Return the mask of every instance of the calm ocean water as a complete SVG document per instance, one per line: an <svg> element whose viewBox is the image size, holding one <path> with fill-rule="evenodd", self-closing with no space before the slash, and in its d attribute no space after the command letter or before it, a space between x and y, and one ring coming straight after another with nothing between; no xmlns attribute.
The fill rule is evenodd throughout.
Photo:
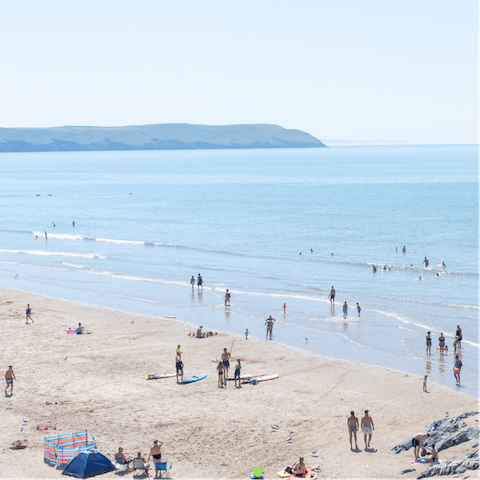
<svg viewBox="0 0 480 480"><path fill-rule="evenodd" d="M408 371L455 388L451 353L442 360L436 351L428 358L425 353L425 333L430 329L436 347L442 330L451 349L456 325L463 327L462 391L478 396L478 167L476 146L366 146L319 149L36 153L0 154L0 285L156 316L170 315L211 329L243 333L247 327L252 335L264 338L264 319L271 313L277 320L274 339L314 353ZM188 279L202 273L205 290L192 292ZM332 308L327 298L332 284L337 292L337 307ZM232 292L231 308L224 308L223 300L226 287ZM351 307L347 319L343 320L341 304L346 300ZM360 319L353 308L358 301L363 309ZM425 256L432 262L429 269L421 267ZM286 316L281 312L284 301L287 305ZM381 265L373 274L372 264ZM445 261L446 268L435 267Z"/></svg>

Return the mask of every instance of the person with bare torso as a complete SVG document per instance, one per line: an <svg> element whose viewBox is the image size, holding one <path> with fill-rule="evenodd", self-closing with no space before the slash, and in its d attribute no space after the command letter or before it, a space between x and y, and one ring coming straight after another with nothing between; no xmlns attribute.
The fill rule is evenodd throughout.
<svg viewBox="0 0 480 480"><path fill-rule="evenodd" d="M356 418L353 410L350 412L351 416L347 418L347 424L349 432L349 434L351 449L353 449L352 442L352 433L354 437L356 449L358 449L357 442L357 431L359 424L357 416Z"/></svg>
<svg viewBox="0 0 480 480"><path fill-rule="evenodd" d="M276 321L270 314L269 318L266 319L265 324L267 328L266 333L266 339L268 338L272 339L273 329L274 322Z"/></svg>
<svg viewBox="0 0 480 480"><path fill-rule="evenodd" d="M224 370L223 363L224 362L220 361L217 366L218 376L218 386L219 388L223 388L224 386Z"/></svg>
<svg viewBox="0 0 480 480"><path fill-rule="evenodd" d="M225 377L228 377L228 372L230 364L229 362L230 358L230 354L227 350L225 347L221 357L225 373Z"/></svg>
<svg viewBox="0 0 480 480"><path fill-rule="evenodd" d="M304 462L304 458L300 457L298 462L297 463L293 465L292 469L293 473L296 477L305 477L307 473L307 470Z"/></svg>
<svg viewBox="0 0 480 480"><path fill-rule="evenodd" d="M150 457L154 457L153 458L155 462L160 462L161 458L161 447L164 443L157 441L159 440L154 440L154 444L150 451L147 462L150 461Z"/></svg>
<svg viewBox="0 0 480 480"><path fill-rule="evenodd" d="M10 395L13 395L13 381L17 379L16 378L12 366L9 366L7 371L5 374L6 384L5 395L8 396L7 391L8 388L10 387L11 390Z"/></svg>
<svg viewBox="0 0 480 480"><path fill-rule="evenodd" d="M440 354L442 355L444 354L445 346L445 338L443 334L443 332L442 331L439 337L439 342Z"/></svg>
<svg viewBox="0 0 480 480"><path fill-rule="evenodd" d="M430 435L427 433L420 432L415 435L412 439L412 446L414 449L414 453L415 461L416 461L419 455L420 450L424 448L424 442Z"/></svg>
<svg viewBox="0 0 480 480"><path fill-rule="evenodd" d="M426 341L426 353L431 355L431 348L432 344L431 333L430 331L427 332Z"/></svg>
<svg viewBox="0 0 480 480"><path fill-rule="evenodd" d="M370 448L370 442L371 440L374 427L373 419L368 415L369 411L365 409L365 416L362 418L361 425L364 435L365 448ZM367 434L368 436L368 443L367 440Z"/></svg>

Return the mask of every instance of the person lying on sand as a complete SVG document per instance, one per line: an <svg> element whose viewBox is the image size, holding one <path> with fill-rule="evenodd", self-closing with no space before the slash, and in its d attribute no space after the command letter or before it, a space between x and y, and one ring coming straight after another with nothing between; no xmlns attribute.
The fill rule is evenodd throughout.
<svg viewBox="0 0 480 480"><path fill-rule="evenodd" d="M298 477L305 477L307 470L304 462L304 458L300 456L299 462L293 465L292 470L294 475Z"/></svg>

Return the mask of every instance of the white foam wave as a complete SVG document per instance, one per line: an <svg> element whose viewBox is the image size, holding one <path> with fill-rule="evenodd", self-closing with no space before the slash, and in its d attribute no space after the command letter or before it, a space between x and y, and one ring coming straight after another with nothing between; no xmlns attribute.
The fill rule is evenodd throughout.
<svg viewBox="0 0 480 480"><path fill-rule="evenodd" d="M80 265L72 264L64 262L62 262L63 265L70 266L76 268L84 268L84 266Z"/></svg>
<svg viewBox="0 0 480 480"><path fill-rule="evenodd" d="M43 256L63 256L67 257L90 258L94 258L105 259L108 257L93 253L85 253L85 254L66 252L53 252L41 250L18 250L4 249L0 249L0 252L11 253L16 253L32 255Z"/></svg>
<svg viewBox="0 0 480 480"><path fill-rule="evenodd" d="M146 243L147 242L139 241L120 240L112 239L108 239L96 238L95 240L99 242L104 242L118 244L122 244L141 245L145 245Z"/></svg>
<svg viewBox="0 0 480 480"><path fill-rule="evenodd" d="M81 235L59 234L53 233L48 233L47 231L47 236L51 238L61 239L76 240L83 240L88 237ZM44 236L46 232L34 231L33 230L33 234L37 236Z"/></svg>

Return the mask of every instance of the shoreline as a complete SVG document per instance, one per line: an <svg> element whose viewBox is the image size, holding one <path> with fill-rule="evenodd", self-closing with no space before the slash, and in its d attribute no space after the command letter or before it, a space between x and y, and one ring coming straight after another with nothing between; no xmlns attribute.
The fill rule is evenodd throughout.
<svg viewBox="0 0 480 480"><path fill-rule="evenodd" d="M132 313L1 287L0 292L1 344L4 362L13 365L17 378L13 397L4 398L6 408L1 451L9 461L0 461L5 477L58 478L61 472L43 464L43 433L28 428L21 431L23 417L34 423L47 422L56 426L59 435L87 429L97 437L97 448L111 458L121 444L129 454L141 450L146 456L154 438L166 443L162 448L165 460L174 465L171 475L175 478L246 478L254 466L263 466L267 478L276 478L276 471L304 455L308 466L321 466L320 478L392 478L400 470L410 467L411 452L393 453L391 447L424 429L434 419L443 417L446 408L454 415L477 409L478 400L470 395L428 382L429 394L424 394L418 376L399 371L320 356L278 343L220 332L216 336L201 340L188 336L189 326L196 330L199 321L210 331L208 323L191 312L192 323ZM242 389L217 387L215 363L224 348L233 344L233 359L242 358L243 373L280 374L278 379L253 385L244 385ZM361 452L350 452L346 420L353 408L360 420L363 409L369 409L375 423L371 452L363 451L363 435L359 434L358 442ZM174 371L174 350L181 343L186 376L207 373L207 379L188 385L177 385L174 379L146 381L146 374ZM452 460L471 451L470 441L441 453L441 459ZM82 336L66 335L64 330L80 322L94 333ZM31 303L35 324L28 326L24 324L26 303ZM19 440L26 442L25 450L10 450L11 443ZM286 442L288 428L296 433L292 443ZM318 447L318 458L309 454ZM270 424L280 425L273 433ZM114 471L104 476L115 478ZM63 404L45 405L62 400Z"/></svg>

